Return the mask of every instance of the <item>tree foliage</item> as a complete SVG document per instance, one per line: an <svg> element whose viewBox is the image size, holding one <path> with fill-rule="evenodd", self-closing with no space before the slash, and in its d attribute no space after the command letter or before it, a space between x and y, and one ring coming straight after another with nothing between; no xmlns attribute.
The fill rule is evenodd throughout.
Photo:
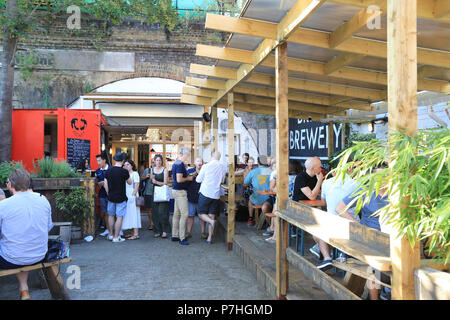
<svg viewBox="0 0 450 320"><path fill-rule="evenodd" d="M170 0L66 0L40 0L36 1L24 0L18 0L18 17L15 19L11 19L6 15L5 4L6 0L3 0L3 5L0 5L0 25L3 26L3 32L8 31L18 37L26 35L29 31L46 31L45 26L46 24L59 18L69 16L68 9L71 6L76 6L80 8L81 15L87 18L93 18L101 20L110 25L118 25L122 23L127 19L134 19L141 22L148 23L160 23L163 27L168 26L169 29L173 29L177 22L177 14L172 5Z"/></svg>
<svg viewBox="0 0 450 320"><path fill-rule="evenodd" d="M407 235L412 245L418 239L425 242L426 253L449 261L450 255L450 129L445 129L420 130L416 136L411 137L401 132L391 134L388 142L376 140L357 142L339 155L340 161L337 170L337 178L345 178L349 169L354 168L350 174L361 186L363 190L358 197L357 209L363 205L363 199L369 200L373 194L378 195L381 189L386 189L390 204L375 212L382 219L387 219L388 223L398 231L400 236ZM389 161L389 167L379 170L374 169ZM349 161L351 155L353 159Z"/></svg>

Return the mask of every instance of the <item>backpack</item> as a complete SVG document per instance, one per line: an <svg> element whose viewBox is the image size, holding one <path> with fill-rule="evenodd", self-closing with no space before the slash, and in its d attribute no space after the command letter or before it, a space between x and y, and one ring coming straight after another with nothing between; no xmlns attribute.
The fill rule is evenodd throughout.
<svg viewBox="0 0 450 320"><path fill-rule="evenodd" d="M44 258L44 262L49 262L59 260L64 258L68 256L68 249L65 243L61 240L49 239L48 242L48 250Z"/></svg>

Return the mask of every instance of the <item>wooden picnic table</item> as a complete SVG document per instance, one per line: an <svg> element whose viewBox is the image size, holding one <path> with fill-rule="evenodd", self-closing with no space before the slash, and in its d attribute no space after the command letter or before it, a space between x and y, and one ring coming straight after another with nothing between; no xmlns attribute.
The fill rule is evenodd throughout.
<svg viewBox="0 0 450 320"><path fill-rule="evenodd" d="M322 199L320 200L301 200L300 202L304 204L312 207L316 207L321 208L326 207L326 204L324 200Z"/></svg>
<svg viewBox="0 0 450 320"><path fill-rule="evenodd" d="M275 195L278 193L268 190L259 190L261 191L256 191L256 193L263 195Z"/></svg>

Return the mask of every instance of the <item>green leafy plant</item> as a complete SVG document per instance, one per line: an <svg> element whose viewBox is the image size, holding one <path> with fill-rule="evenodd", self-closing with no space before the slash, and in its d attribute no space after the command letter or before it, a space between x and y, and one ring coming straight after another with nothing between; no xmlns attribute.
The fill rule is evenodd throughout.
<svg viewBox="0 0 450 320"><path fill-rule="evenodd" d="M349 148L355 145L356 142L363 141L370 141L377 138L375 133L365 134L361 134L357 132L353 131L345 140L345 144L343 148L343 149L333 152L330 157L326 162L326 166L327 165L326 169L330 170L336 168L339 162L339 155Z"/></svg>
<svg viewBox="0 0 450 320"><path fill-rule="evenodd" d="M55 199L56 209L60 211L64 219L70 221L76 226L81 227L88 217L90 213L91 205L90 201L85 197L85 187L78 187L76 188L70 189L70 192L58 191L55 194Z"/></svg>
<svg viewBox="0 0 450 320"><path fill-rule="evenodd" d="M41 178L73 178L78 177L77 173L70 166L67 162L63 161L54 161L51 157L46 157L34 163L35 173L34 177Z"/></svg>
<svg viewBox="0 0 450 320"><path fill-rule="evenodd" d="M4 185L6 183L7 179L11 173L13 171L17 169L23 169L23 166L21 162L9 161L11 162L4 162L0 163L0 185Z"/></svg>
<svg viewBox="0 0 450 320"><path fill-rule="evenodd" d="M349 169L354 168L350 174L360 185L362 189L357 198L357 211L363 204L363 199L369 200L373 194L378 195L382 189L387 190L387 194L390 204L379 210L375 214L379 215L381 219L387 219L387 223L399 231L400 236L407 235L412 246L417 239L425 243L425 254L444 259L447 263L450 257L450 226L449 222L450 214L450 129L434 129L432 130L420 130L416 136L411 137L401 132L390 134L388 142L375 140L357 142L339 155L340 161L336 170L338 179L346 176ZM389 168L374 170L374 169L389 161ZM349 160L350 155L353 159Z"/></svg>

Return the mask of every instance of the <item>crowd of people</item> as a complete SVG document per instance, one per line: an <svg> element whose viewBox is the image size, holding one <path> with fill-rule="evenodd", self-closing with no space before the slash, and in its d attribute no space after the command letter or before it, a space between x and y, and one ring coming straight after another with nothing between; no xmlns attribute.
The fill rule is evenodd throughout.
<svg viewBox="0 0 450 320"><path fill-rule="evenodd" d="M201 230L201 238L212 245L212 236L214 231L215 219L219 211L219 204L221 185L224 181L226 174L225 166L220 163L221 154L216 151L211 161L204 165L201 158L195 159L193 167L189 167L190 153L189 148L181 147L177 161L172 164L172 188L169 192L169 170L165 167L162 155L155 155L149 168L141 167L139 176L135 163L123 153L117 153L114 157L114 166L108 166L106 155L98 154L97 159L99 167L96 172L99 188L98 196L99 200L100 213L105 231L99 234L115 243L127 240L139 240L139 231L142 227L141 222L141 209L149 214L149 225L148 229L153 231L154 238L168 238L182 245L189 245L188 239L192 237L192 232L195 216L199 218ZM174 199L172 227L169 220L170 199ZM143 202L137 205L136 198L143 197Z"/></svg>
<svg viewBox="0 0 450 320"><path fill-rule="evenodd" d="M212 238L220 205L221 187L226 177L226 168L221 162L221 153L213 153L212 160L205 164L201 158L195 159L193 166L189 168L190 150L182 147L179 152L178 159L172 164L172 187L171 196L169 191L169 170L165 167L162 155L155 155L149 168L141 166L139 173L136 164L123 153L117 153L113 158L114 164L109 166L107 155L101 154L97 155L98 168L95 173L98 185L99 216L106 230L100 234L115 243L140 239L139 231L142 227L141 218L141 209L149 214L149 228L155 238L167 238L182 245L189 245L195 218L197 215L201 229L201 238L208 244L212 244ZM53 226L51 218L51 208L47 199L30 189L31 180L28 172L22 169L16 169L8 178L7 185L13 196L6 199L0 188L0 269L8 269L17 268L41 262L44 258L47 251L48 233ZM289 161L289 198L294 201L323 199L328 213L336 215L381 231L384 226L373 213L388 204L386 189L364 203L358 215L355 215L355 196L360 188L354 180L348 177L344 180L337 180L333 171L326 177L319 158L313 157L306 160L304 165L294 160ZM237 185L237 193L243 195L246 200L237 201L236 211L243 206L247 206L248 214L247 225L255 226L255 209L260 209L264 213L276 211L276 161L273 157L259 156L257 166L248 154L243 154L241 163L235 158L236 175L244 175L244 182L242 186ZM332 249L328 244L317 237L313 237L316 243L310 250L320 261L317 266L320 270L325 270L333 265L332 258ZM268 242L274 242L276 238L274 218L267 218L267 229L263 234ZM29 298L27 283L27 272L17 274L22 299ZM172 226L169 220L169 200L174 199ZM379 295L378 289L369 289L371 299L377 299ZM255 191L271 191L272 194L263 195ZM140 197L143 199L140 203L136 200ZM295 236L295 232L291 231L291 236Z"/></svg>
<svg viewBox="0 0 450 320"><path fill-rule="evenodd" d="M335 167L332 162L328 176L322 166L322 161L317 157L312 157L305 160L304 165L295 160L289 160L289 199L294 201L311 200L322 200L328 213L342 217L380 231L389 233L388 229L383 230L384 225L374 213L388 204L386 192L383 188L377 196L373 195L369 201L363 200L363 204L357 215L354 210L358 202L354 201L362 188L348 175L343 181L335 178ZM276 194L276 161L271 157L260 156L256 168L251 158L244 156L242 165L236 165L237 173L243 171L245 177L243 187L251 190L247 205L248 209L248 226L255 225L254 211L257 206L264 213L272 212L276 207L276 198L272 195L263 195L255 191L270 191ZM331 247L324 241L316 237L312 237L316 244L308 250L319 259L318 268L325 271L333 266L332 258L334 254ZM274 218L267 218L268 226L262 236L270 236L264 240L270 242L276 242ZM369 290L369 297L374 300L380 297L378 289L373 284ZM339 252L339 257L334 257L344 262L348 257L343 253ZM296 232L291 228L290 237L296 237ZM242 201L236 201L238 206L242 205ZM386 289L387 294L382 295L386 298L389 294Z"/></svg>

